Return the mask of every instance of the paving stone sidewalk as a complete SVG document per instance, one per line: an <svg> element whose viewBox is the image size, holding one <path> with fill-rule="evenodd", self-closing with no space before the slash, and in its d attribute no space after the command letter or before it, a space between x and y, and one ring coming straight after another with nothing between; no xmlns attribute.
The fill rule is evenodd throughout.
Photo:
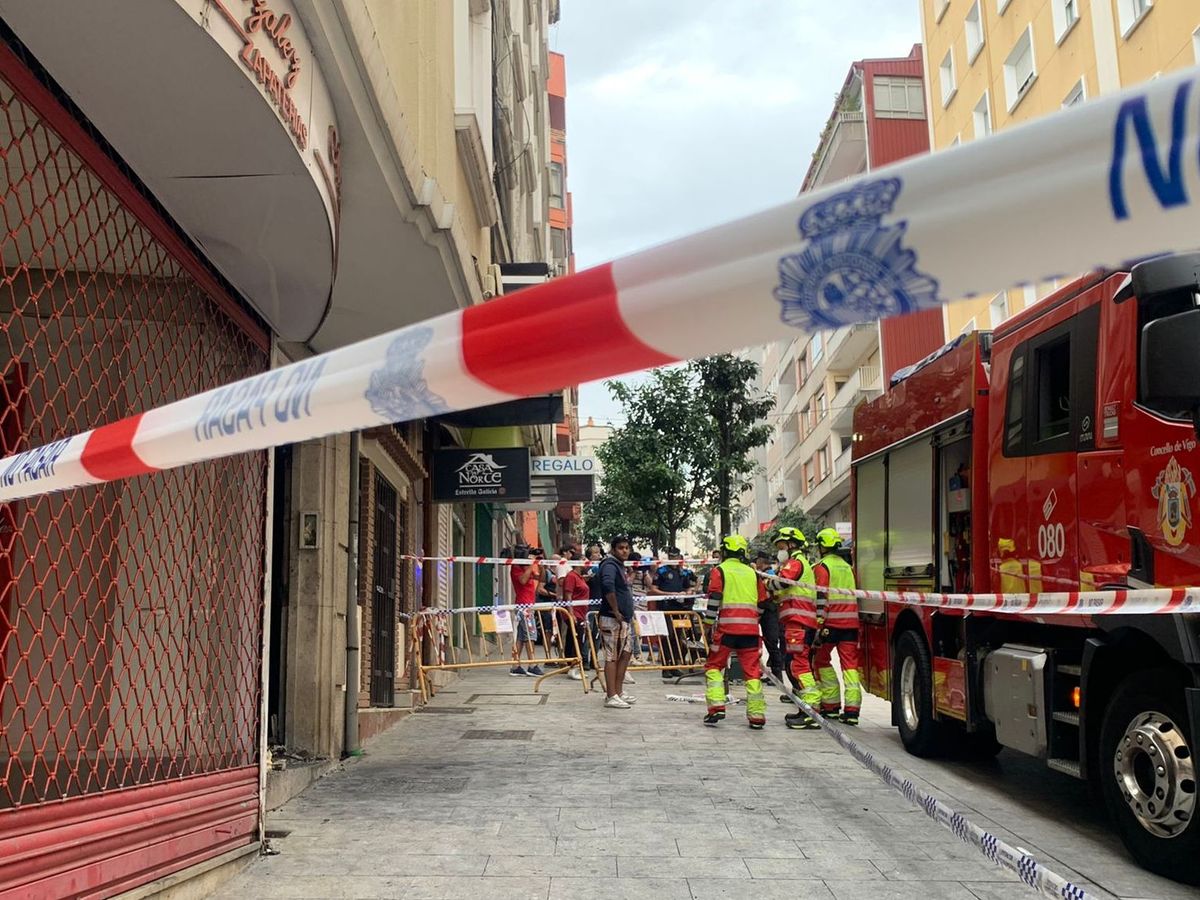
<svg viewBox="0 0 1200 900"><path fill-rule="evenodd" d="M532 683L496 670L466 674L432 703L368 745L368 755L323 779L269 818L269 827L290 833L273 841L281 855L259 859L218 895L223 898L372 898L503 900L713 900L717 898L877 900L1011 900L1037 896L1007 872L985 861L864 770L827 737L815 732L791 732L782 726L787 708L772 695L767 729L749 731L740 705L718 729L701 725L702 704L667 701L666 694L701 695L701 684L669 685L647 672L630 689L641 701L629 711L603 709L599 692L584 696L577 682L550 678L543 697L532 694Z"/></svg>

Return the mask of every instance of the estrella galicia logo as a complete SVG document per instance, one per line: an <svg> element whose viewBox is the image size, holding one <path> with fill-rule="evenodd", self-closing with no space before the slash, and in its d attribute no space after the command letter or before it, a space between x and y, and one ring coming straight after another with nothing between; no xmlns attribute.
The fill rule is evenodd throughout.
<svg viewBox="0 0 1200 900"><path fill-rule="evenodd" d="M374 412L392 422L405 421L448 412L449 408L444 399L430 390L424 376L423 352L432 340L433 330L426 326L416 326L404 331L392 341L388 348L384 366L371 373L369 387L363 394Z"/></svg>
<svg viewBox="0 0 1200 900"><path fill-rule="evenodd" d="M773 294L782 307L781 316L783 323L808 330L837 327L904 313L937 305L938 281L916 269L917 254L901 245L908 223L882 224L883 216L890 213L903 187L899 179L891 178L857 186L807 208L799 220L799 232L809 242L801 252L783 257L779 264L779 283Z"/></svg>

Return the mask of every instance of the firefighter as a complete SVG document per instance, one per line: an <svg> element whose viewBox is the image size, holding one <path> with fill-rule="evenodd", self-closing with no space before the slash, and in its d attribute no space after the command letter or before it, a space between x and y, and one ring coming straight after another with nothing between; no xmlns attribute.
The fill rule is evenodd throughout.
<svg viewBox="0 0 1200 900"><path fill-rule="evenodd" d="M820 703L821 693L813 669L813 646L817 639L817 595L814 587L777 582L776 596L779 602L779 618L790 660L790 672L799 689L801 700L815 709ZM805 554L807 539L799 529L784 525L776 533L775 543L779 564L776 571L780 578L809 585L815 584L813 570ZM785 724L792 729L819 729L819 722L801 709L785 717Z"/></svg>
<svg viewBox="0 0 1200 900"><path fill-rule="evenodd" d="M724 675L731 652L736 654L746 677L747 709L748 724L751 729L760 730L764 727L766 706L761 678L761 638L759 626L760 606L767 598L765 586L746 562L748 543L742 535L729 535L722 540L722 561L710 574L708 589L710 603L719 604L713 630L711 647L705 666L707 711L703 724L714 726L725 718L726 689Z"/></svg>
<svg viewBox="0 0 1200 900"><path fill-rule="evenodd" d="M858 725L862 693L858 664L859 650L859 625L857 599L853 596L818 592L818 621L820 628L820 639L816 655L816 665L820 688L820 709L822 716L838 718L846 725ZM857 589L853 570L839 552L842 540L834 528L825 528L816 535L822 557L812 569L819 587L853 591ZM837 674L832 664L832 652L837 648L845 689L845 708L841 708L841 692Z"/></svg>

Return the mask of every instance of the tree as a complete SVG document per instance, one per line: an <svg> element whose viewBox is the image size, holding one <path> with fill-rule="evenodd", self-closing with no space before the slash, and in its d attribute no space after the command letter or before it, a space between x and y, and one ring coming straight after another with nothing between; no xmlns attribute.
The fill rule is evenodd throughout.
<svg viewBox="0 0 1200 900"><path fill-rule="evenodd" d="M771 426L763 420L774 407L774 398L754 389L753 385L759 373L759 366L751 360L730 354L724 354L693 361L689 366L695 374L698 386L697 399L702 408L705 425L704 439L711 442L712 455L707 498L717 512L722 536L731 533L735 516L734 499L748 488L757 465L750 455L751 451L765 444L771 435Z"/></svg>
<svg viewBox="0 0 1200 900"><path fill-rule="evenodd" d="M612 533L622 532L649 542L652 550L673 545L707 496L711 455L704 439L707 423L699 416L694 375L688 367L675 366L654 370L644 383L607 382L608 389L624 408L626 420L595 452L603 467L602 489L585 513L585 530L589 538L607 539Z"/></svg>

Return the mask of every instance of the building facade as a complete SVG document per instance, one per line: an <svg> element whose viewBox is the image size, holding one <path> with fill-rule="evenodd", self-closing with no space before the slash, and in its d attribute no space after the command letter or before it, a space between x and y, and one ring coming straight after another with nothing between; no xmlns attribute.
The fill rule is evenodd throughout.
<svg viewBox="0 0 1200 900"><path fill-rule="evenodd" d="M941 313L934 310L863 325L853 325L768 345L760 350L764 386L776 399L774 436L766 451L766 479L747 500L755 516L773 515L780 505L798 504L808 513L831 524L849 520L849 467L854 407L882 392L893 372L924 357L943 343ZM907 57L857 60L850 68L805 175L802 192L825 187L929 149L921 48L915 45Z"/></svg>
<svg viewBox="0 0 1200 900"><path fill-rule="evenodd" d="M3 286L0 292L0 453L8 455L252 374L496 296L504 264L550 265L548 33L558 0L416 0L400 4L373 0L177 0L110 6L0 0L0 120ZM285 757L333 761L391 723L411 701L405 614L423 606L473 604L484 575L412 558L475 552L482 534L492 542L510 539L517 525L507 509L432 502L428 476L439 449L481 439L481 429L431 420L372 429L5 506L0 513L0 894L107 896L253 853L262 839L263 813L279 780L267 764ZM500 421L538 452L553 452L555 412Z"/></svg>
<svg viewBox="0 0 1200 900"><path fill-rule="evenodd" d="M929 96L931 146L939 151L1048 114L1200 61L1200 5L1190 0L920 0ZM944 307L947 337L976 329L988 329L1055 290L1056 282L1021 287Z"/></svg>

